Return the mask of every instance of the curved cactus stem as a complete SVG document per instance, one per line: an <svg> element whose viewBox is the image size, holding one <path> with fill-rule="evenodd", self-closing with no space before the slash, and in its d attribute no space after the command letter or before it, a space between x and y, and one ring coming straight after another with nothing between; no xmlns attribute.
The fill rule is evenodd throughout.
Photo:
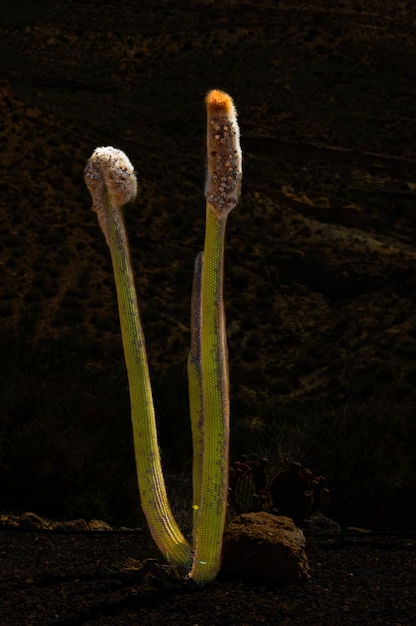
<svg viewBox="0 0 416 626"><path fill-rule="evenodd" d="M130 162L123 153L112 148L100 148L95 151L85 169L85 179L93 199L93 208L98 214L99 222L107 241L110 250L116 287L121 331L129 385L134 446L138 482L142 507L151 533L158 547L166 559L188 570L191 560L191 549L178 527L169 506L162 470L157 438L154 408L145 345L130 258L128 242L121 209L120 195L114 192L114 182L119 175L125 179L130 175L134 176Z"/></svg>

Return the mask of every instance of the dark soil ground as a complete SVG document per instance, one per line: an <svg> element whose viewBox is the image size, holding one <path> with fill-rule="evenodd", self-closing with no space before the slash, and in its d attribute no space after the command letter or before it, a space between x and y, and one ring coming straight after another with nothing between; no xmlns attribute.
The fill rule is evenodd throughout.
<svg viewBox="0 0 416 626"><path fill-rule="evenodd" d="M211 2L207 0L99 2L39 1L2 3L0 26L0 276L0 510L33 510L55 518L98 517L116 526L141 526L131 438L128 396L109 255L83 182L83 165L97 145L113 145L126 151L138 173L140 195L126 216L153 381L163 459L174 507L189 519L189 496L182 498L182 486L189 483L189 434L186 379L190 293L194 258L203 243L205 95L210 88L222 88L232 95L239 113L244 157L243 191L240 205L230 216L227 235L225 299L230 360L233 456L253 451L269 458L273 469L293 459L327 476L332 495L331 517L345 525L409 531L416 527L416 305L415 260L416 102L416 9L413 1L356 0ZM158 565L142 562L156 554L145 533L71 535L2 530L0 624L241 624L411 624L415 622L414 539L307 540L313 575L306 587L281 590L262 589L220 580L200 593L189 594Z"/></svg>
<svg viewBox="0 0 416 626"><path fill-rule="evenodd" d="M248 585L241 581L228 581L220 578L211 585L199 591L189 591L169 567L150 557L154 552L145 532L104 532L70 533L0 530L0 613L2 626L48 626L54 624L62 626L130 626L167 624L190 626L251 626L256 624L306 626L413 626L416 612L415 582L416 578L415 540L411 537L380 537L307 538L307 550L313 575L307 584L279 589Z"/></svg>

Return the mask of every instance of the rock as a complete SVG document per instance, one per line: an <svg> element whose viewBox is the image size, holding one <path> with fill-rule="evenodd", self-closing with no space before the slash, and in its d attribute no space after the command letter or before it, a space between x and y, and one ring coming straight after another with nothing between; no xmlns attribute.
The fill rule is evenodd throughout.
<svg viewBox="0 0 416 626"><path fill-rule="evenodd" d="M55 527L57 530L64 531L85 531L90 530L87 523L84 519L80 518L63 522L58 522Z"/></svg>
<svg viewBox="0 0 416 626"><path fill-rule="evenodd" d="M306 542L303 532L294 523L292 519L284 516L277 516L264 512L242 514L234 519L224 533L222 573L225 577L235 579L243 579L250 582L279 586L307 581L310 576L308 559L305 550Z"/></svg>
<svg viewBox="0 0 416 626"><path fill-rule="evenodd" d="M19 528L26 528L48 530L52 530L55 524L49 519L39 515L33 512L24 512L18 519L18 524L17 524Z"/></svg>
<svg viewBox="0 0 416 626"><path fill-rule="evenodd" d="M322 534L329 535L338 535L342 534L342 528L338 523L326 516L320 511L315 511L308 519L303 522L305 529L312 533Z"/></svg>
<svg viewBox="0 0 416 626"><path fill-rule="evenodd" d="M67 521L54 521L50 519L33 512L25 512L21 514L0 513L0 527L17 528L39 530L46 530L73 531L77 532L82 531L110 531L114 529L109 524L102 520L94 519L88 522L81 518ZM123 528L119 530L133 530L131 529ZM137 527L135 530L140 531Z"/></svg>
<svg viewBox="0 0 416 626"><path fill-rule="evenodd" d="M92 531L111 531L112 527L107 523L101 520L96 519L92 519L88 524L88 529Z"/></svg>
<svg viewBox="0 0 416 626"><path fill-rule="evenodd" d="M20 515L4 513L0 513L0 527L9 528L14 528L48 530L52 530L54 527L54 522L33 512L25 512Z"/></svg>

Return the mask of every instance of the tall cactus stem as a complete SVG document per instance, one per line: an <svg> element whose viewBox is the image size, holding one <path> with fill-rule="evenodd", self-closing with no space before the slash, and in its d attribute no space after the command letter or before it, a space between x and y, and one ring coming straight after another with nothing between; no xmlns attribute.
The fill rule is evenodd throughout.
<svg viewBox="0 0 416 626"><path fill-rule="evenodd" d="M191 549L178 527L169 505L162 470L157 438L154 408L144 339L130 258L128 242L121 207L126 202L134 197L136 189L136 179L130 162L124 153L111 147L96 149L86 166L85 179L93 200L93 210L97 212L100 225L110 250L115 280L122 338L129 385L134 448L139 489L142 507L151 533L156 544L166 559L186 569L190 567Z"/></svg>
<svg viewBox="0 0 416 626"><path fill-rule="evenodd" d="M229 95L217 90L209 92L206 100L207 108L207 141L206 228L201 278L200 367L202 398L201 423L200 428L203 432L201 455L202 461L201 482L198 488L197 516L194 531L194 560L190 576L196 583L201 585L214 579L219 571L221 563L222 540L228 501L229 443L229 391L228 362L223 295L224 247L226 225L228 214L237 204L240 191L241 177L241 152L239 142L239 132L234 105Z"/></svg>

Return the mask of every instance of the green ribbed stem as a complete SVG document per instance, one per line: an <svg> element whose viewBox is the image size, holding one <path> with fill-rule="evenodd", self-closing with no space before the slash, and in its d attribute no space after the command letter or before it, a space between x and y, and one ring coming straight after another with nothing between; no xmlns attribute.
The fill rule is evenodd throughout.
<svg viewBox="0 0 416 626"><path fill-rule="evenodd" d="M195 519L196 525L194 529L194 561L190 576L195 582L201 585L215 578L220 568L221 560L222 541L228 500L229 409L228 355L226 341L223 296L223 266L226 217L220 219L216 217L209 203L207 203L206 218L206 227L201 284L201 342L200 369L202 396L202 437L197 441L201 448L196 455L202 459L199 492L195 495L200 500L193 503L198 507Z"/></svg>
<svg viewBox="0 0 416 626"><path fill-rule="evenodd" d="M110 197L106 194L106 209L108 220L108 241L112 260L117 296L122 338L129 385L134 446L138 482L142 507L152 536L159 549L167 560L189 570L191 559L191 548L179 529L175 521L169 505L162 471L156 431L155 415L146 354L144 337L141 324L134 280L131 266L128 242L123 219L120 208L113 206Z"/></svg>
<svg viewBox="0 0 416 626"><path fill-rule="evenodd" d="M202 312L201 291L203 256L202 252L197 255L195 260L191 304L191 316L190 323L191 345L188 357L187 369L188 373L189 400L193 449L193 467L192 476L193 498L193 530L197 528L198 524L201 490L204 428L202 378L201 355L201 334Z"/></svg>

